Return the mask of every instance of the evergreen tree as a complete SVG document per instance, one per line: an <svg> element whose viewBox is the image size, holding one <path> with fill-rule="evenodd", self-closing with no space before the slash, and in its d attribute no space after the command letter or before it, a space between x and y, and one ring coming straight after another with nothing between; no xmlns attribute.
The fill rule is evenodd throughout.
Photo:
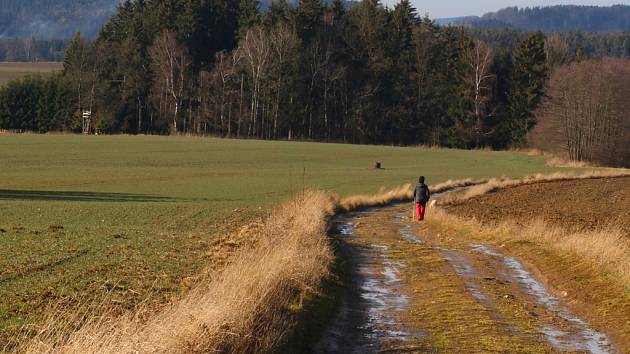
<svg viewBox="0 0 630 354"><path fill-rule="evenodd" d="M392 34L390 38L390 49L394 62L391 70L393 95L391 120L392 120L390 140L394 143L408 143L409 137L407 131L413 129L414 122L417 115L416 108L418 85L412 79L416 70L414 30L420 23L415 10L408 0L403 0L394 7L390 25Z"/></svg>
<svg viewBox="0 0 630 354"><path fill-rule="evenodd" d="M538 105L544 93L544 88L548 73L546 55L544 45L544 37L541 32L532 35L520 44L514 54L514 64L512 72L510 76L507 118L508 121L505 127L510 138L510 144L520 146L525 145L525 137L527 133L533 126L535 122L533 112Z"/></svg>
<svg viewBox="0 0 630 354"><path fill-rule="evenodd" d="M265 15L265 26L270 28L280 23L290 24L294 28L294 8L285 0L277 0L272 2L268 10Z"/></svg>
<svg viewBox="0 0 630 354"><path fill-rule="evenodd" d="M411 4L409 0L402 0L394 6L391 25L393 34L392 38L395 42L400 53L413 51L413 28L419 24L417 16L416 9Z"/></svg>
<svg viewBox="0 0 630 354"><path fill-rule="evenodd" d="M239 4L238 21L238 30L237 39L239 42L244 39L246 34L248 30L260 22L259 4L258 0L240 0Z"/></svg>
<svg viewBox="0 0 630 354"><path fill-rule="evenodd" d="M296 27L297 33L304 43L307 44L311 41L316 34L322 30L323 20L324 6L321 0L300 0L296 12Z"/></svg>

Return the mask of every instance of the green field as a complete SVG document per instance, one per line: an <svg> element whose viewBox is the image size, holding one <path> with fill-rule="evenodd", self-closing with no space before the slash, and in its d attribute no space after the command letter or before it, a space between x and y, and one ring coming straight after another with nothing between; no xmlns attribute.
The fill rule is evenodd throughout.
<svg viewBox="0 0 630 354"><path fill-rule="evenodd" d="M18 79L31 74L42 74L62 70L63 66L63 63L55 62L39 62L35 63L31 62L0 62L0 87L10 80Z"/></svg>
<svg viewBox="0 0 630 354"><path fill-rule="evenodd" d="M51 135L0 135L0 286L0 344L28 321L36 319L50 303L75 304L94 298L103 298L107 292L121 308L129 308L151 295L157 303L179 292L185 277L199 271L209 260L209 244L225 222L236 225L246 221L251 211L268 208L307 186L315 186L345 194L377 192L379 188L415 182L419 174L426 175L430 185L453 178L504 176L514 176L558 170L545 166L544 159L520 153L468 151L307 143L247 141L202 138ZM371 170L374 160L382 161L384 170Z"/></svg>

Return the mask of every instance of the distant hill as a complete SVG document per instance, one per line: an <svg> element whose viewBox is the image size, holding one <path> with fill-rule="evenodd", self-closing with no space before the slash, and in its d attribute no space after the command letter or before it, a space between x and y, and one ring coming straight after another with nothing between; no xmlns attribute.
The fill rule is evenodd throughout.
<svg viewBox="0 0 630 354"><path fill-rule="evenodd" d="M7 37L49 39L60 39L71 38L77 31L88 37L94 37L110 16L114 14L116 7L122 0L0 0L0 38ZM480 28L507 28L527 31L540 30L548 32L630 32L630 5L617 5L609 7L565 5L567 6L557 6L526 8L510 7L478 17L476 16L436 19L437 23L443 25L464 25ZM261 0L261 11L265 10L273 0ZM356 1L344 1L350 8ZM299 0L287 0L292 4L296 4Z"/></svg>
<svg viewBox="0 0 630 354"><path fill-rule="evenodd" d="M479 28L507 28L528 31L561 32L630 32L630 6L624 5L616 5L608 7L591 6L559 5L559 6L525 8L510 7L491 13L486 14L481 17L468 17L448 19L441 19L441 23L458 25L462 24Z"/></svg>
<svg viewBox="0 0 630 354"><path fill-rule="evenodd" d="M450 25L455 25L466 24L471 23L480 19L480 17L476 16L467 16L463 17L443 18L437 18L433 20L433 21L439 25L445 26Z"/></svg>
<svg viewBox="0 0 630 354"><path fill-rule="evenodd" d="M77 32L81 32L85 37L95 37L106 21L115 13L117 5L124 0L0 0L0 38L28 38L33 37L39 39L69 39ZM260 10L265 11L274 0L260 0ZM350 7L358 2L352 0L344 0L345 6ZM300 0L287 0L288 4L296 5ZM333 0L324 0L325 4Z"/></svg>
<svg viewBox="0 0 630 354"><path fill-rule="evenodd" d="M97 34L103 24L115 11L120 0L0 0L0 37L33 37L41 39L53 39L70 38L78 31L83 33L87 36L93 36Z"/></svg>

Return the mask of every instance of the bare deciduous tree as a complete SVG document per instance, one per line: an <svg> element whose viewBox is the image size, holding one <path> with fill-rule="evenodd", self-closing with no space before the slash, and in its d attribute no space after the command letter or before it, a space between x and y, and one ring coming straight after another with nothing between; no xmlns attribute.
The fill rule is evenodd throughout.
<svg viewBox="0 0 630 354"><path fill-rule="evenodd" d="M309 84L309 93L310 101L308 105L308 137L313 139L313 112L315 108L315 91L317 82L321 76L329 75L327 71L330 60L332 54L330 48L329 43L326 43L319 38L314 38L307 49L307 61L309 72L310 83ZM325 124L327 127L327 117L325 117ZM327 77L322 77L322 79L327 79Z"/></svg>
<svg viewBox="0 0 630 354"><path fill-rule="evenodd" d="M278 133L278 122L281 96L282 96L285 84L285 73L288 59L292 52L296 50L299 40L296 33L283 23L278 23L271 34L274 59L274 70L276 74L276 89L275 106L273 128L273 137L277 139Z"/></svg>
<svg viewBox="0 0 630 354"><path fill-rule="evenodd" d="M248 135L257 135L257 122L260 105L263 79L268 75L271 59L272 45L269 39L269 33L261 26L255 26L248 30L244 39L240 42L239 50L250 75L251 85L250 120L248 130Z"/></svg>
<svg viewBox="0 0 630 354"><path fill-rule="evenodd" d="M160 34L149 49L149 53L152 61L152 66L155 73L154 90L158 93L164 93L161 97L165 98L172 111L172 119L171 132L176 134L178 130L177 125L178 117L184 101L187 89L190 84L191 69L192 61L186 47L177 41L174 33L167 30Z"/></svg>
<svg viewBox="0 0 630 354"><path fill-rule="evenodd" d="M561 66L566 64L570 62L572 54L569 48L567 41L561 34L557 33L551 33L546 35L545 42L545 51L547 55L547 60L549 67L552 72Z"/></svg>
<svg viewBox="0 0 630 354"><path fill-rule="evenodd" d="M470 90L471 97L473 104L474 115L476 120L475 129L477 133L481 126L481 120L485 114L486 104L491 100L492 88L492 83L494 79L491 69L494 60L492 49L484 42L480 40L475 40L473 46L466 51L465 60L470 69L468 75L465 80Z"/></svg>
<svg viewBox="0 0 630 354"><path fill-rule="evenodd" d="M628 163L627 158L628 153L627 134L624 129L630 119L630 104L626 101L630 91L630 60L605 59L603 60L590 60L561 67L553 74L549 90L549 97L537 115L542 127L534 132L532 139L535 143L542 142L563 147L572 161L585 161L619 165Z"/></svg>

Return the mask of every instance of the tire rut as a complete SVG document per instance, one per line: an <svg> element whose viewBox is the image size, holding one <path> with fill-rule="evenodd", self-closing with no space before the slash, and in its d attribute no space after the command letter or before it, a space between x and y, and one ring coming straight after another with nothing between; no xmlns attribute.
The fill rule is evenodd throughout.
<svg viewBox="0 0 630 354"><path fill-rule="evenodd" d="M315 349L316 353L432 352L561 352L616 353L607 335L594 329L584 320L576 316L515 258L487 245L466 243L457 239L457 235L442 235L424 224L419 224L412 221L405 206L399 205L343 215L335 220L336 235L348 258L351 283L337 316Z"/></svg>

